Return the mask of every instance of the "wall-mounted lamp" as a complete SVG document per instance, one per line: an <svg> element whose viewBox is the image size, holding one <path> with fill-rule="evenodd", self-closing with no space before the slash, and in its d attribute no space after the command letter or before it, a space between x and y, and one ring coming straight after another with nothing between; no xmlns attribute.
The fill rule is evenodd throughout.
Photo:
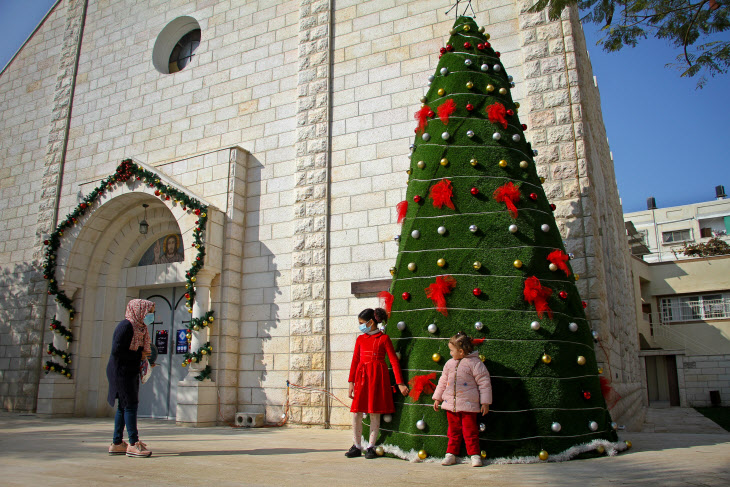
<svg viewBox="0 0 730 487"><path fill-rule="evenodd" d="M143 219L139 224L139 230L140 234L145 235L148 231L149 225L146 220L146 210L149 205L147 204L143 204L144 211L144 215Z"/></svg>

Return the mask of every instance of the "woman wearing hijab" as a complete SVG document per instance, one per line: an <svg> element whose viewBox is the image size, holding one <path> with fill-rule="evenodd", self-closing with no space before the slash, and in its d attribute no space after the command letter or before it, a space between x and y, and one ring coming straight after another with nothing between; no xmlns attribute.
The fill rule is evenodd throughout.
<svg viewBox="0 0 730 487"><path fill-rule="evenodd" d="M137 427L137 411L139 399L140 371L140 362L151 355L151 339L147 328L154 320L155 303L141 299L133 299L128 303L124 320L117 325L113 337L111 354L106 371L109 384L108 402L113 407L116 399L118 402L114 429L113 442L109 448L109 455L126 455L132 457L149 457L152 453L139 439ZM125 424L128 432L129 444L123 441Z"/></svg>

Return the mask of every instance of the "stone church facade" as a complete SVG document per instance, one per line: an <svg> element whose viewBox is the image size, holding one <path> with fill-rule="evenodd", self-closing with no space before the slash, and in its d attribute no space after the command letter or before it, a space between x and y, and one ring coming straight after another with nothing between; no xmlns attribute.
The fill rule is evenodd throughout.
<svg viewBox="0 0 730 487"><path fill-rule="evenodd" d="M415 112L453 21L449 0L344 0L200 1L60 0L0 75L0 392L3 409L56 415L107 416L105 368L114 327L123 316L126 300L162 289L183 288L193 253L186 250L183 262L137 266L141 255L166 234L177 233L188 250L195 217L138 183L117 185L63 238L58 257L58 283L79 311L73 321L46 293L46 283L38 266L43 257L43 240L88 192L127 158L158 175L162 181L209 205L206 266L196 285L199 303L192 316L209 306L217 320L197 341L210 341L214 352L174 385L177 397L165 416L184 424L203 425L232 421L237 410L264 414L267 421L279 422L288 398L290 423L337 426L350 424L349 411L320 391L347 398L347 374L357 330L356 313L377 303L375 290L396 257L396 203L403 200ZM593 328L598 331L597 356L621 399L612 411L615 420L630 427L643 419L631 268L611 157L602 120L600 101L576 10L566 10L557 22L526 11L527 1L473 1L477 23L485 26L515 82L513 98L520 102L528 139L539 153L536 160L567 247ZM58 342L47 326L54 315L74 331L72 379L42 372L46 344ZM168 58L180 38L199 28L201 41L183 69L168 67ZM205 362L212 367L212 380L192 380ZM287 381L319 391L287 390ZM142 218L150 224L147 235L138 231ZM353 294L353 282L366 291Z"/></svg>

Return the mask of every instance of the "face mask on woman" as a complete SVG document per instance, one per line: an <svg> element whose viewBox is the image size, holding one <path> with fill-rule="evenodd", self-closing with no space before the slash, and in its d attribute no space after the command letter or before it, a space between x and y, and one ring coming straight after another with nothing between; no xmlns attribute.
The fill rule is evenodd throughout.
<svg viewBox="0 0 730 487"><path fill-rule="evenodd" d="M360 324L359 327L359 328L362 333L367 333L370 329L370 325L371 327L372 320L365 323Z"/></svg>
<svg viewBox="0 0 730 487"><path fill-rule="evenodd" d="M148 313L144 318L143 320L144 324L149 325L151 325L154 321L154 313Z"/></svg>

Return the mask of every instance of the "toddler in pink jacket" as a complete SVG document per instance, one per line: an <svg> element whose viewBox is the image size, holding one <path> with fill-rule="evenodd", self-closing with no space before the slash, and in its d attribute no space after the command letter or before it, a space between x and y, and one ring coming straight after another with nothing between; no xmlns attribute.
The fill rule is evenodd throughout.
<svg viewBox="0 0 730 487"><path fill-rule="evenodd" d="M433 395L434 407L436 411L442 408L447 411L448 429L448 440L447 453L441 465L453 465L460 450L462 437L466 445L467 453L471 458L472 467L482 466L478 435L477 417L479 413L486 415L492 402L492 392L489 372L475 351L471 338L461 331L449 339L448 345L452 359L445 364L436 389Z"/></svg>

